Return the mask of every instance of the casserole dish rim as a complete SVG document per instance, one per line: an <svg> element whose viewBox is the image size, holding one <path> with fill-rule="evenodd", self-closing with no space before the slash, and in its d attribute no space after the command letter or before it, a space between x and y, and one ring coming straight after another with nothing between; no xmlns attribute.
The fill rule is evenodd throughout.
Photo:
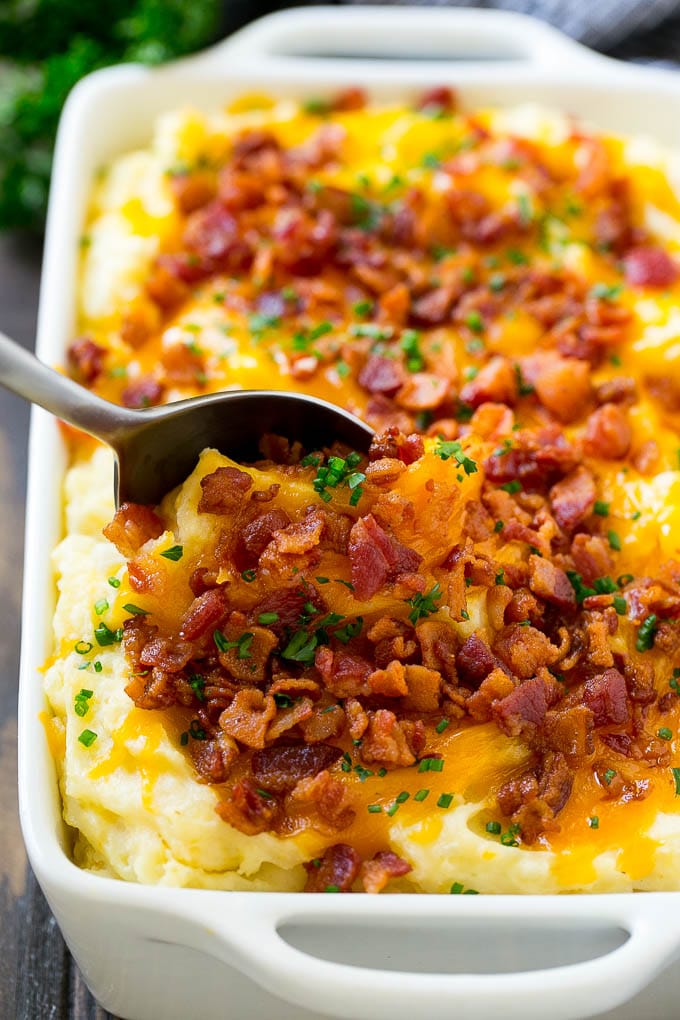
<svg viewBox="0 0 680 1020"><path fill-rule="evenodd" d="M214 921L217 891L137 885L80 870L66 854L55 770L37 717L45 696L36 683L37 671L49 654L51 604L49 555L59 536L60 517L55 505L66 456L55 422L43 411L34 408L30 436L18 760L21 822L30 862L67 936L74 931L73 906L94 903L104 918L106 911L128 912L131 926L162 934L234 963L254 980L290 1001L323 1011L323 1001L331 998L341 1012L333 1015L376 1019L406 1015L406 1009L417 1002L431 1020L446 1016L454 1003L486 1016L518 999L523 1017L544 1016L548 1007L555 1017L584 1016L622 1001L642 988L680 947L680 925L672 925L665 907L677 893L587 895L582 897L497 896L468 900L422 894L386 897L300 897L300 893L229 893L229 917ZM197 95L208 95L218 81L227 97L263 84L297 96L311 88L326 91L357 81L376 95L411 91L449 79L472 92L500 88L498 82L489 84L490 67L478 59L485 50L495 56L491 79L500 75L516 88L618 89L631 95L644 86L662 97L672 97L680 108L680 83L665 71L622 65L591 53L531 17L470 9L379 8L303 8L271 15L204 53L152 71L133 66L104 69L83 80L71 94L60 125L46 237L36 351L45 361L59 361L73 325L79 235L95 151L112 155L103 124L95 138L94 109L108 112L121 123L129 111L122 102L134 95L139 102L138 122L152 121L160 108L173 108L174 96L192 87ZM516 924L588 926L598 920L623 928L631 934L625 945L598 959L547 971L526 971L508 976L395 974L311 958L294 949L277 933L287 920L407 923L409 920L478 922L511 918ZM433 34L443 56L449 47L476 54L449 69L444 63L405 63L400 53L430 47ZM360 50L356 63L335 57L343 46ZM374 41L389 16L389 39ZM372 60L367 50L382 47L385 60Z"/></svg>

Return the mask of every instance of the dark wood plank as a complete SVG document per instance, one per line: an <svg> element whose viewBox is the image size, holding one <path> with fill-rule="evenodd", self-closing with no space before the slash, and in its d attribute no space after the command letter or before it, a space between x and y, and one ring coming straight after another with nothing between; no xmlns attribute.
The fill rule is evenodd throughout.
<svg viewBox="0 0 680 1020"><path fill-rule="evenodd" d="M17 707L21 580L29 407L23 402L0 389L0 582L1 625L0 630L0 837L0 1017L19 1020L104 1020L108 1015L96 1006L70 957L57 926L27 863L19 827L16 789ZM34 238L0 237L0 329L27 347L33 346L39 281L40 245Z"/></svg>

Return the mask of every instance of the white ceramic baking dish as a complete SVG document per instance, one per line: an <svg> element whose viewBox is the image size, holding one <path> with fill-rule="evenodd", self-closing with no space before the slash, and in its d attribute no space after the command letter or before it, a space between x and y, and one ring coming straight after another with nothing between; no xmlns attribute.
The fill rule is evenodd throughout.
<svg viewBox="0 0 680 1020"><path fill-rule="evenodd" d="M65 463L65 448L53 419L36 409L31 428L20 718L20 794L22 825L30 860L70 947L97 999L113 1013L131 1020L179 1020L227 1017L237 1020L313 1020L321 1015L371 1020L515 1017L560 1020L589 1016L625 1002L647 984L680 949L679 894L588 896L313 896L297 894L230 893L138 886L83 873L71 861L52 761L38 716L44 706L39 669L49 652L54 592L48 556L61 534L60 484ZM90 182L97 167L129 148L147 143L155 116L186 101L211 108L248 89L288 95L317 95L352 82L363 86L376 98L407 97L433 84L453 84L467 106L535 100L588 117L599 126L680 144L680 78L663 71L628 67L592 54L537 21L505 13L469 10L317 7L290 11L266 18L200 56L154 71L127 65L95 73L77 87L68 102L59 133L50 208L39 319L38 353L46 362L60 362L74 325L77 250Z"/></svg>

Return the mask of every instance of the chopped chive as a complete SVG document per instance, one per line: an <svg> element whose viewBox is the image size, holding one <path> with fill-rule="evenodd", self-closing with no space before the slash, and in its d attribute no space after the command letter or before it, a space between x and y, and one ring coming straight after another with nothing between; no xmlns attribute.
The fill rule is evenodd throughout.
<svg viewBox="0 0 680 1020"><path fill-rule="evenodd" d="M522 490L522 485L520 481L515 479L503 484L499 487L510 494L514 494Z"/></svg>
<svg viewBox="0 0 680 1020"><path fill-rule="evenodd" d="M671 770L674 779L675 785L675 795L680 797L680 768L674 766Z"/></svg>
<svg viewBox="0 0 680 1020"><path fill-rule="evenodd" d="M615 610L618 615L627 615L627 603L624 597L619 595L614 595L612 602Z"/></svg>
<svg viewBox="0 0 680 1020"><path fill-rule="evenodd" d="M588 818L588 824L591 829L599 829L599 816L592 816Z"/></svg>
<svg viewBox="0 0 680 1020"><path fill-rule="evenodd" d="M498 533L502 531L504 527L504 522L501 520L499 520L495 522L494 528L494 532Z"/></svg>
<svg viewBox="0 0 680 1020"><path fill-rule="evenodd" d="M100 616L109 609L109 604L106 599L102 598L97 601L94 605L94 610L96 614Z"/></svg>
<svg viewBox="0 0 680 1020"><path fill-rule="evenodd" d="M367 807L367 811L370 813L382 813L382 806L379 804L369 804Z"/></svg>
<svg viewBox="0 0 680 1020"><path fill-rule="evenodd" d="M670 741L673 735L671 730L666 727L661 727L657 732L657 736L661 739L666 741Z"/></svg>
<svg viewBox="0 0 680 1020"><path fill-rule="evenodd" d="M160 555L165 558L174 561L179 561L183 555L183 545L175 545L160 553Z"/></svg>
<svg viewBox="0 0 680 1020"><path fill-rule="evenodd" d="M89 729L84 729L78 737L78 741L84 746L88 748L96 741L97 737L97 733Z"/></svg>
<svg viewBox="0 0 680 1020"><path fill-rule="evenodd" d="M604 774L604 779L605 783L609 786L614 778L615 778L617 774L616 770L611 769L607 769Z"/></svg>
<svg viewBox="0 0 680 1020"><path fill-rule="evenodd" d="M340 893L340 887L335 884L330 884L326 886L324 891L327 893Z"/></svg>
<svg viewBox="0 0 680 1020"><path fill-rule="evenodd" d="M619 535L613 530L608 530L607 535L609 544L611 549L615 551L621 551L621 541Z"/></svg>
<svg viewBox="0 0 680 1020"><path fill-rule="evenodd" d="M594 504L593 511L596 515L604 517L608 516L610 508L610 503L604 501L596 500Z"/></svg>
<svg viewBox="0 0 680 1020"><path fill-rule="evenodd" d="M491 821L486 824L485 828L488 833L495 835L500 835L501 831L501 826L500 822L496 821Z"/></svg>
<svg viewBox="0 0 680 1020"><path fill-rule="evenodd" d="M449 808L453 800L453 794L443 793L445 794L441 794L437 801L437 807L445 809Z"/></svg>
<svg viewBox="0 0 680 1020"><path fill-rule="evenodd" d="M98 644L103 647L117 643L122 640L123 633L123 629L119 627L116 631L112 631L104 622L101 622L94 631L95 638Z"/></svg>
<svg viewBox="0 0 680 1020"><path fill-rule="evenodd" d="M123 610L134 615L138 615L142 616L149 615L149 612L136 605L131 603L128 603L123 606Z"/></svg>
<svg viewBox="0 0 680 1020"><path fill-rule="evenodd" d="M180 742L181 746L187 746L189 741L189 734L186 730L180 734Z"/></svg>
<svg viewBox="0 0 680 1020"><path fill-rule="evenodd" d="M277 622L279 619L279 614L276 612L265 612L258 615L258 623L264 626Z"/></svg>
<svg viewBox="0 0 680 1020"><path fill-rule="evenodd" d="M422 802L426 799L429 794L429 789L419 789L414 795L414 801L418 802Z"/></svg>
<svg viewBox="0 0 680 1020"><path fill-rule="evenodd" d="M400 804L406 802L410 796L409 792L405 791L401 791L396 798L396 802Z"/></svg>
<svg viewBox="0 0 680 1020"><path fill-rule="evenodd" d="M256 569L246 569L241 574L241 578L248 583L254 581L256 577Z"/></svg>
<svg viewBox="0 0 680 1020"><path fill-rule="evenodd" d="M94 671L97 673L101 673L103 669L102 663L98 660L93 663L93 665Z"/></svg>
<svg viewBox="0 0 680 1020"><path fill-rule="evenodd" d="M108 584L112 587L116 589L121 586L121 581L114 576L108 577Z"/></svg>
<svg viewBox="0 0 680 1020"><path fill-rule="evenodd" d="M450 894L462 894L464 887L462 883L458 882L454 882L450 889Z"/></svg>
<svg viewBox="0 0 680 1020"><path fill-rule="evenodd" d="M419 763L418 772L425 772L429 771L436 772L442 772L444 763L443 759L430 757L422 759Z"/></svg>
<svg viewBox="0 0 680 1020"><path fill-rule="evenodd" d="M436 732L439 734L443 733L446 728L450 725L450 719L442 719L435 728Z"/></svg>
<svg viewBox="0 0 680 1020"><path fill-rule="evenodd" d="M93 647L92 643L80 640L74 645L74 650L77 654L81 655L85 655L92 651Z"/></svg>
<svg viewBox="0 0 680 1020"><path fill-rule="evenodd" d="M396 800L385 812L389 817L393 817L399 809L399 804Z"/></svg>
<svg viewBox="0 0 680 1020"><path fill-rule="evenodd" d="M383 778L387 775L387 771L383 766L377 773L378 777Z"/></svg>
<svg viewBox="0 0 680 1020"><path fill-rule="evenodd" d="M650 650L653 646L657 628L657 616L654 614L649 614L641 624L638 630L636 642L636 651L643 652Z"/></svg>

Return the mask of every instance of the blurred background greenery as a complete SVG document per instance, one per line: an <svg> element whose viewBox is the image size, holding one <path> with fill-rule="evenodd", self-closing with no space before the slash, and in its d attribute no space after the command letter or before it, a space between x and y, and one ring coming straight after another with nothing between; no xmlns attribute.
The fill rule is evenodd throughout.
<svg viewBox="0 0 680 1020"><path fill-rule="evenodd" d="M0 0L0 230L19 228L40 232L44 224L53 147L60 111L71 88L85 74L111 64L132 61L155 64L199 50L264 13L291 4L249 0L65 0Z"/></svg>

